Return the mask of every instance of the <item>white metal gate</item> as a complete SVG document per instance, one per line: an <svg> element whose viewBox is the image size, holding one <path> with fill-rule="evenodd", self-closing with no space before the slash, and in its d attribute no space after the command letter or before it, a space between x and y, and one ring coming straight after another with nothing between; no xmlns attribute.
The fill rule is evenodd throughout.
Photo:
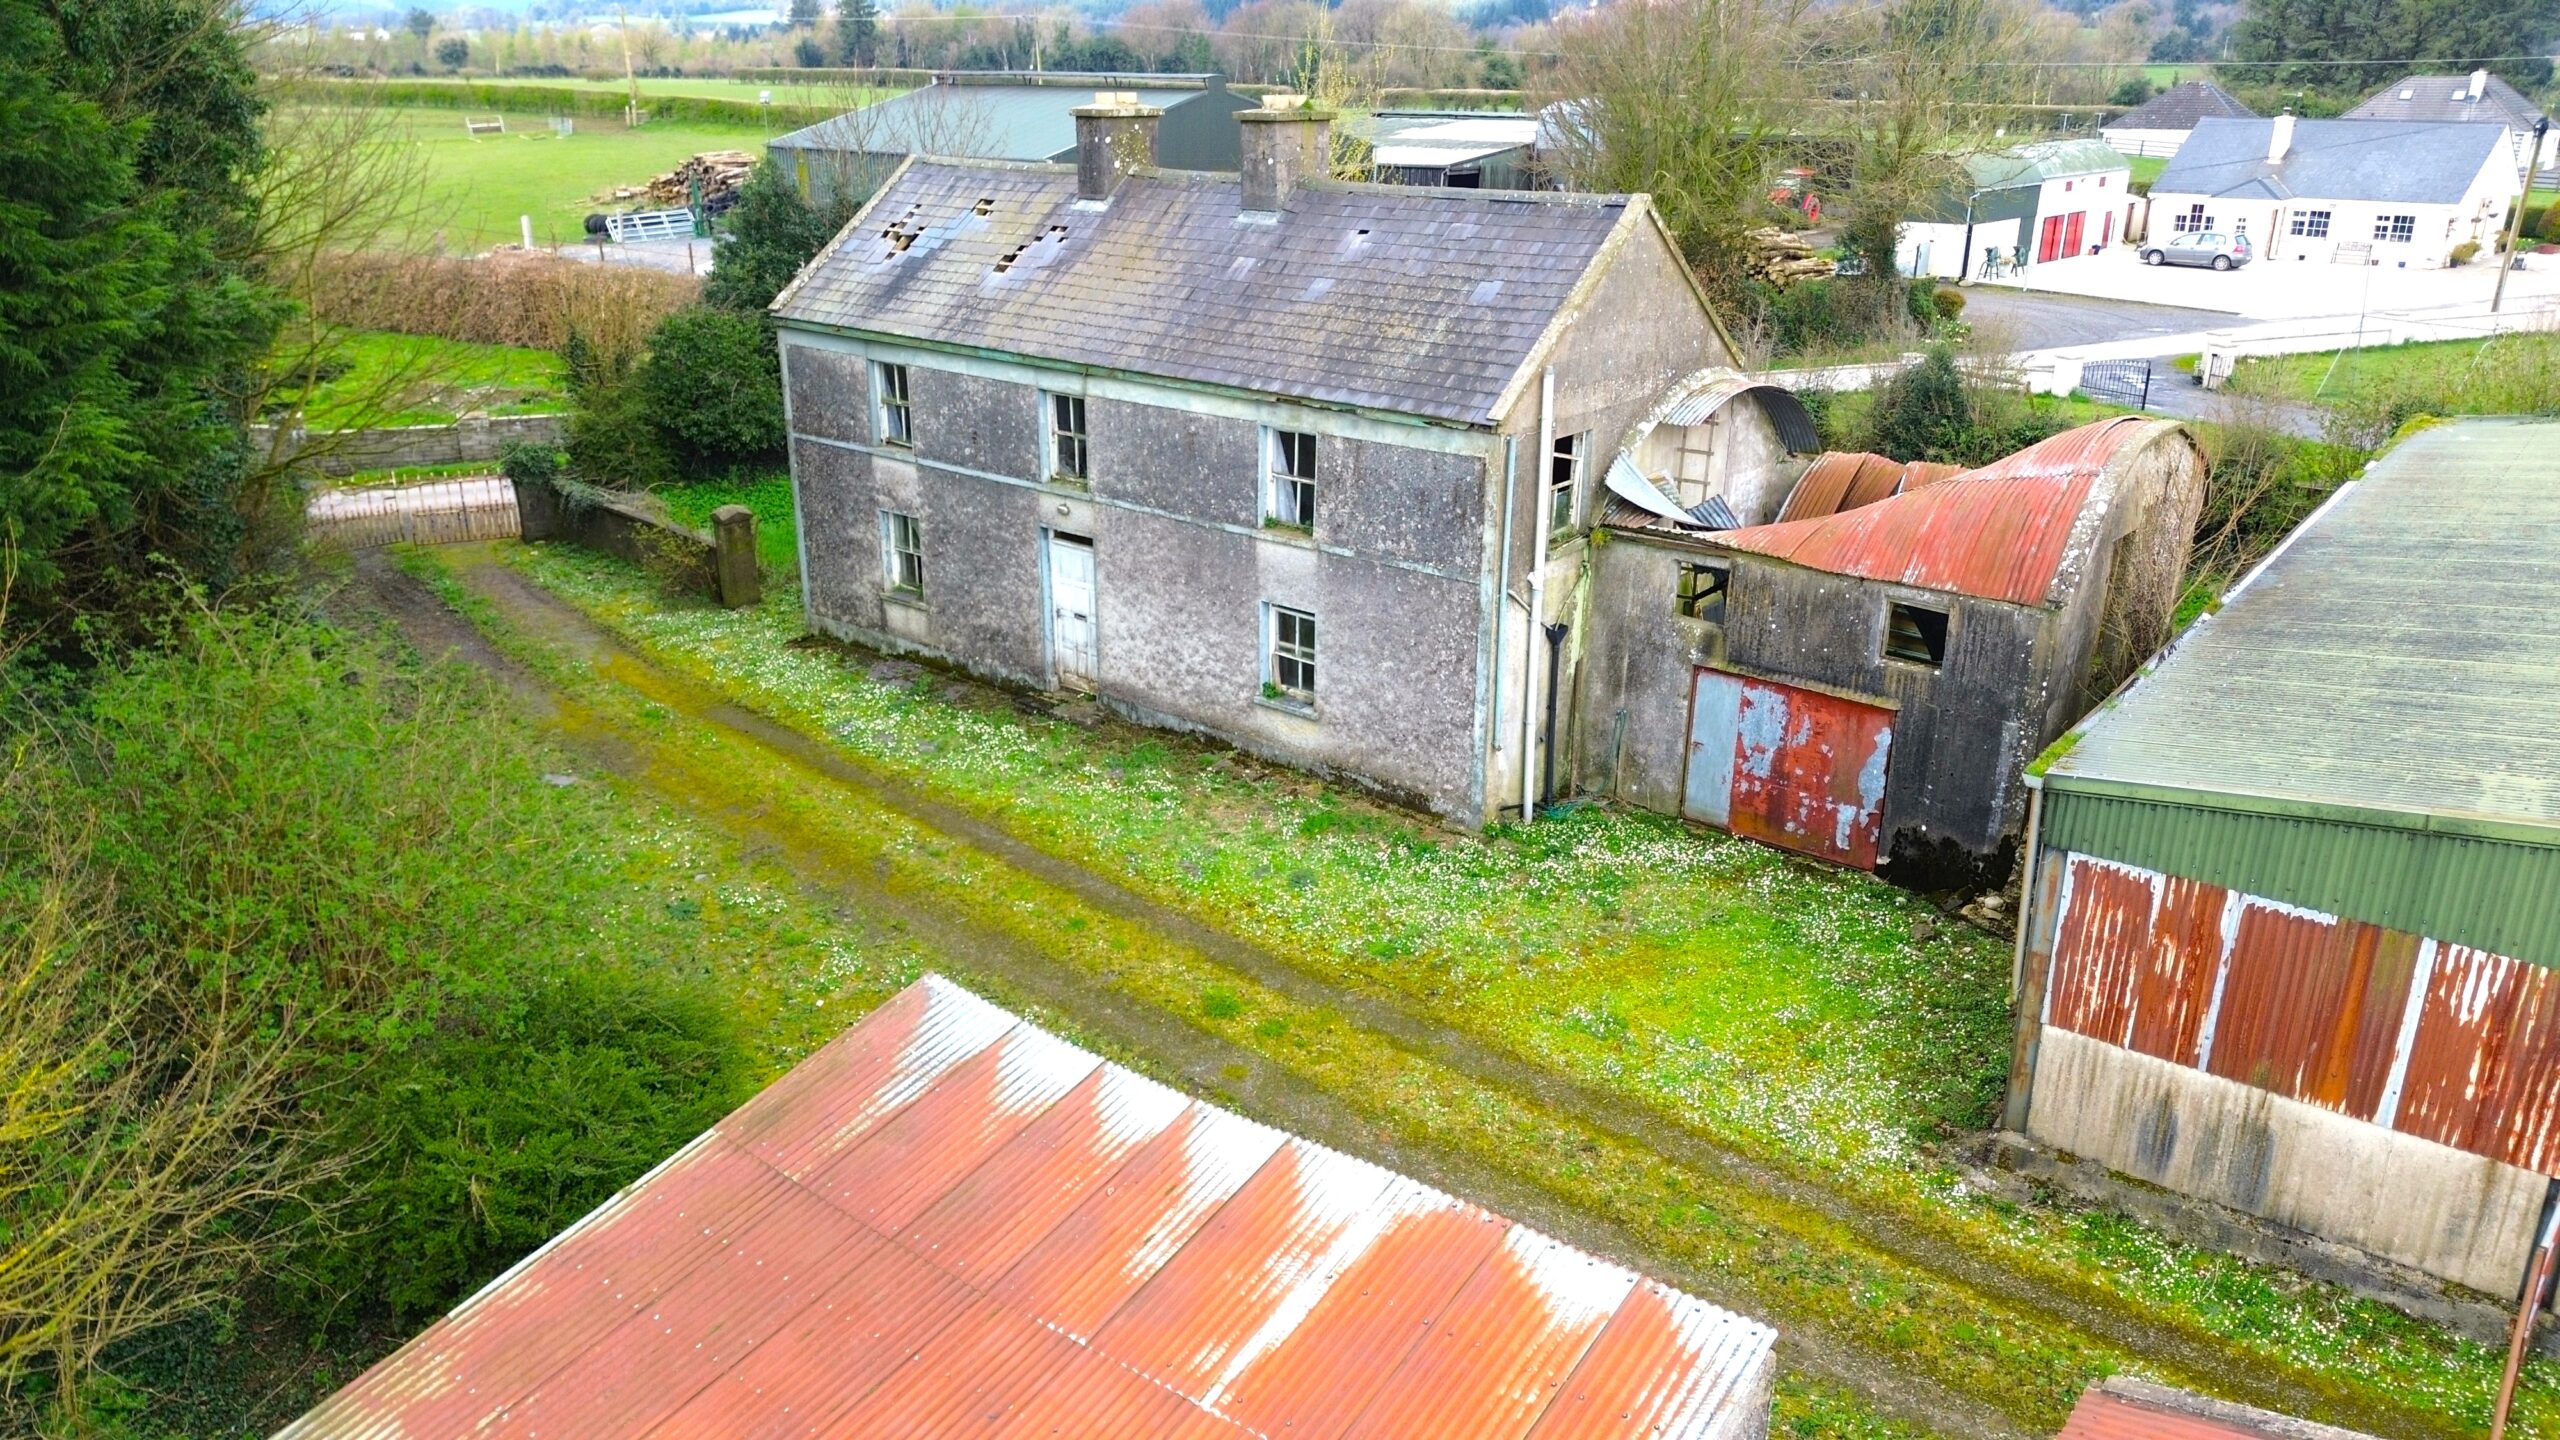
<svg viewBox="0 0 2560 1440"><path fill-rule="evenodd" d="M1062 687L1093 688L1098 672L1098 643L1096 613L1096 576L1094 546L1089 539L1052 533L1049 537L1050 639L1056 682Z"/></svg>

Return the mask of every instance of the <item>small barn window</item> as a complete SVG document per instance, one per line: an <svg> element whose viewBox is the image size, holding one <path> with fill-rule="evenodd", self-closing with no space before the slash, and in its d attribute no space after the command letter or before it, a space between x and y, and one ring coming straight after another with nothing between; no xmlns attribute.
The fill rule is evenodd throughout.
<svg viewBox="0 0 2560 1440"><path fill-rule="evenodd" d="M1730 584L1730 570L1726 564L1715 562L1684 563L1680 564L1677 593L1677 613L1690 618L1720 625L1724 618L1726 599Z"/></svg>
<svg viewBox="0 0 2560 1440"><path fill-rule="evenodd" d="M1949 623L1947 612L1911 604L1891 603L1888 608L1884 653L1889 658L1935 667L1943 664Z"/></svg>
<svg viewBox="0 0 2560 1440"><path fill-rule="evenodd" d="M1082 481L1089 478L1085 398L1078 396L1051 393L1048 397L1050 413L1050 471L1053 478Z"/></svg>
<svg viewBox="0 0 2560 1440"><path fill-rule="evenodd" d="M1316 504L1316 437L1309 433L1273 429L1266 432L1266 519L1272 524L1313 530Z"/></svg>
<svg viewBox="0 0 2560 1440"><path fill-rule="evenodd" d="M883 510L880 517L885 588L892 593L920 598L925 587L920 521L912 515Z"/></svg>
<svg viewBox="0 0 2560 1440"><path fill-rule="evenodd" d="M912 447L913 439L908 367L901 364L877 363L873 366L877 436L881 444Z"/></svg>

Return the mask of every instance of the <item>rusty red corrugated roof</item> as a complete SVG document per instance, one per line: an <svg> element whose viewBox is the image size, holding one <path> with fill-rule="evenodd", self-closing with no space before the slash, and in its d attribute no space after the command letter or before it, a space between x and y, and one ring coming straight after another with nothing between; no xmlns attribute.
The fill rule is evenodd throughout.
<svg viewBox="0 0 2560 1440"><path fill-rule="evenodd" d="M2141 417L2120 417L2069 430L1994 463L1853 508L1715 534L1713 544L1825 571L2022 604L2045 604L2068 553L2077 522L2104 469L2148 421Z"/></svg>
<svg viewBox="0 0 2560 1440"><path fill-rule="evenodd" d="M2201 1396L2127 1376L2117 1376L2087 1389L2055 1440L2374 1440L2366 1435Z"/></svg>
<svg viewBox="0 0 2560 1440"><path fill-rule="evenodd" d="M448 1436L704 1437L861 1436L1213 1440L1247 1436L1720 1437L1766 1425L1773 1332L1406 1178L1201 1104L1069 1046L936 977L926 977L285 1431L278 1440L421 1440Z"/></svg>

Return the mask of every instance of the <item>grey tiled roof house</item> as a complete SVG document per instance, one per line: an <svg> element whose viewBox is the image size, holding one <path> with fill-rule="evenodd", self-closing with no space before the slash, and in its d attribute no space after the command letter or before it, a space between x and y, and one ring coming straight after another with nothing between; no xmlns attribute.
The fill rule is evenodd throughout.
<svg viewBox="0 0 2560 1440"><path fill-rule="evenodd" d="M1579 578L1605 471L1631 428L1684 379L1734 365L1734 351L1647 198L1369 186L1326 179L1330 116L1301 105L1244 111L1241 176L1177 171L1154 164L1155 109L1111 93L1079 109L1076 164L910 159L777 301L808 619L815 628L879 648L928 654L1014 685L1086 692L1131 719L1206 733L1473 826L1529 800L1550 738L1570 730ZM1735 453L1786 460L1768 415L1744 403L1727 416Z"/></svg>

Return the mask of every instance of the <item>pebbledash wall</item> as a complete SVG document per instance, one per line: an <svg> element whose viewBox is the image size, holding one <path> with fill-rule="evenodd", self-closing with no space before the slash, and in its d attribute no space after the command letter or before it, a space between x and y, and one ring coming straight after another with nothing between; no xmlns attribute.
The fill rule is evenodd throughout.
<svg viewBox="0 0 2560 1440"><path fill-rule="evenodd" d="M931 652L1012 684L1053 689L1047 537L1057 533L1093 541L1102 700L1148 724L1214 732L1258 752L1361 779L1416 806L1456 817L1472 811L1477 780L1468 746L1447 743L1476 729L1489 434L1417 424L848 339L787 331L783 346L810 622L818 628L885 649ZM1325 541L1261 524L1261 449L1265 427L1316 433L1326 486ZM1320 698L1313 710L1262 695L1262 629L1266 602L1320 615ZM1044 480L1043 392L1085 397L1091 487ZM883 509L918 517L925 535L925 582L918 597L891 594L884 577ZM872 435L871 362L908 366L913 446L880 445Z"/></svg>

